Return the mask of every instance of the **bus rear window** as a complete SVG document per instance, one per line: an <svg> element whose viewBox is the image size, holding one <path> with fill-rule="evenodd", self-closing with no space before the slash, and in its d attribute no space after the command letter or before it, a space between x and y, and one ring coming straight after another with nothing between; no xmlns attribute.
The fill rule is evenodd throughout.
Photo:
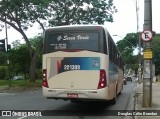
<svg viewBox="0 0 160 119"><path fill-rule="evenodd" d="M81 32L78 32L74 33L48 33L46 34L45 45L45 50L47 53L61 50L84 50L99 51L99 34L95 32L91 32L87 33L88 32L83 33Z"/></svg>

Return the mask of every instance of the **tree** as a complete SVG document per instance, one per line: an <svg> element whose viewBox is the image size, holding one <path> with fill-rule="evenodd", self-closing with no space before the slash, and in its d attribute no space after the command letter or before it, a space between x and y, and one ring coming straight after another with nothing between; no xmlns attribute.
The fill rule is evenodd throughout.
<svg viewBox="0 0 160 119"><path fill-rule="evenodd" d="M28 27L32 27L33 23L38 23L40 27L44 31L48 21L49 21L49 25L54 26L69 24L80 24L95 23L102 24L106 21L112 22L113 21L112 14L117 11L116 10L115 6L113 6L113 0L107 0L109 1L103 0L1 0L0 3L0 21L5 22L19 32L23 37L26 42L28 49L29 47L30 61L30 65L29 72L31 81L35 81L36 62L39 55L40 51L42 48L42 39L35 48L32 47L30 42L25 32L28 28Z"/></svg>
<svg viewBox="0 0 160 119"><path fill-rule="evenodd" d="M15 49L19 47L21 45L20 40L16 40L12 42L12 45L14 49Z"/></svg>
<svg viewBox="0 0 160 119"><path fill-rule="evenodd" d="M7 56L5 52L0 51L0 79L5 79L6 78L6 74L7 66L6 68L7 60Z"/></svg>
<svg viewBox="0 0 160 119"><path fill-rule="evenodd" d="M41 51L40 49L38 54L40 55L37 56L36 69L36 78L39 79L42 77L42 48ZM36 50L36 48L39 42L42 41L43 38L40 36L35 36L35 37L30 39L30 42L33 48Z"/></svg>
<svg viewBox="0 0 160 119"><path fill-rule="evenodd" d="M139 55L133 55L133 51L134 51L136 47L137 49L138 41L138 35L140 34L136 33L129 33L124 37L125 38L117 42L117 46L121 53L124 61L126 65L126 69L132 68L131 69L135 70L135 73L138 69L138 61L140 60Z"/></svg>
<svg viewBox="0 0 160 119"><path fill-rule="evenodd" d="M125 34L127 35L121 40L117 42L117 46L121 49L119 50L124 50L124 46L126 48L133 49L133 50L137 47L138 43L138 35L140 34L136 33L127 33L129 34Z"/></svg>
<svg viewBox="0 0 160 119"><path fill-rule="evenodd" d="M0 3L0 21L5 22L19 32L23 37L26 42L28 49L29 47L30 61L30 65L29 72L31 81L33 81L34 83L35 77L35 70L37 57L38 53L41 48L42 43L40 42L37 46L36 50L33 49L26 34L25 35L25 30L27 30L29 26L32 26L35 22L39 23L40 27L45 31L43 23L40 21L43 21L47 19L45 16L45 14L49 12L48 11L46 8L48 7L48 1L50 0L1 0Z"/></svg>
<svg viewBox="0 0 160 119"><path fill-rule="evenodd" d="M0 66L3 66L1 65L5 66L7 63L7 56L5 52L1 52L0 50Z"/></svg>
<svg viewBox="0 0 160 119"><path fill-rule="evenodd" d="M152 40L151 43L152 43L153 57L153 62L155 65L155 71L156 75L160 74L160 42L159 38L160 38L159 34L157 35L155 35Z"/></svg>
<svg viewBox="0 0 160 119"><path fill-rule="evenodd" d="M138 69L138 62L142 56L141 57L138 55L133 55L133 51L136 47L138 44L138 39L137 41L138 34L134 33L128 33L125 38L117 42L117 46L119 49L123 57L125 62L130 69L133 66L133 69ZM153 38L152 39L151 44L152 42L153 58L153 62L155 65L155 71L156 75L160 74L160 42L159 38L160 38L159 34L155 34ZM140 45L142 45L141 47L143 48L143 43ZM130 42L130 43L126 42L126 40ZM129 44L132 43L134 45ZM134 65L132 65L133 63Z"/></svg>
<svg viewBox="0 0 160 119"><path fill-rule="evenodd" d="M11 50L10 50L9 54L10 64L10 68L12 75L16 75L23 74L25 75L25 78L29 72L28 68L29 69L30 58L28 58L29 56L29 48L24 44L23 44L19 46Z"/></svg>
<svg viewBox="0 0 160 119"><path fill-rule="evenodd" d="M95 23L102 24L106 21L111 22L113 22L113 19L112 14L116 12L117 12L117 10L113 4L113 0L75 0L55 0L50 3L50 5L49 10L52 16L52 19L49 20L49 24L52 26L66 25L73 24L89 24Z"/></svg>
<svg viewBox="0 0 160 119"><path fill-rule="evenodd" d="M133 52L136 47L137 49L138 42L137 38L138 40L138 34L136 33L128 33L123 39L117 42L117 46L121 53L126 63L131 63L133 62L129 60L133 59L130 57L133 56Z"/></svg>
<svg viewBox="0 0 160 119"><path fill-rule="evenodd" d="M11 43L15 45L14 46L10 51L9 54L10 64L10 68L12 75L17 75L22 74L26 76L24 77L27 77L29 73L29 69L28 71L29 68L30 58L28 58L29 56L29 49L26 44L27 43L22 44L17 40ZM36 50L34 49L38 46L37 45L42 38L43 37L37 36L36 37L29 39L29 40L31 44L33 49ZM42 52L41 52L38 58L36 70L37 68L40 69L41 69L42 62L41 64L42 56ZM35 74L39 76L42 74Z"/></svg>
<svg viewBox="0 0 160 119"><path fill-rule="evenodd" d="M7 77L6 73L7 75L7 67L5 66L0 66L0 80L3 79L8 79L5 77Z"/></svg>

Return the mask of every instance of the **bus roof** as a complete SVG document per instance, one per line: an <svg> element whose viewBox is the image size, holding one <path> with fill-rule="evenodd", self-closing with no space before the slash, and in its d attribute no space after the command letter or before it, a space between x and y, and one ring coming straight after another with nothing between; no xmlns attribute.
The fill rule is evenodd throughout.
<svg viewBox="0 0 160 119"><path fill-rule="evenodd" d="M87 28L92 27L98 27L96 28L100 27L104 29L106 29L104 30L108 32L107 27L104 25L64 25L62 26L58 26L47 28L46 31L49 30L57 29L66 28L78 28L89 27Z"/></svg>

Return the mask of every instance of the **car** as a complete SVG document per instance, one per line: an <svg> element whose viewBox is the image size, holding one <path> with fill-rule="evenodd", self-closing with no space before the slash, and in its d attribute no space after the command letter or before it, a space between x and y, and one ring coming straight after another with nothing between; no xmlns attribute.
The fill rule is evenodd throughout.
<svg viewBox="0 0 160 119"><path fill-rule="evenodd" d="M131 81L132 83L132 78L133 77L129 76L125 79L128 81Z"/></svg>
<svg viewBox="0 0 160 119"><path fill-rule="evenodd" d="M127 83L126 78L125 77L123 82L125 86Z"/></svg>
<svg viewBox="0 0 160 119"><path fill-rule="evenodd" d="M14 76L12 80L19 80L23 79L23 76Z"/></svg>

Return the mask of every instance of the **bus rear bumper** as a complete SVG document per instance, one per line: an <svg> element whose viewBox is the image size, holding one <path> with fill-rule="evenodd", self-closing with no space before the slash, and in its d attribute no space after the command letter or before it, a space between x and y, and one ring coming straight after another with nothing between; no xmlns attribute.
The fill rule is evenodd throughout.
<svg viewBox="0 0 160 119"><path fill-rule="evenodd" d="M94 90L71 90L67 89L69 90L64 89L66 90L62 89L52 89L44 87L42 87L43 96L48 98L49 99L57 99L72 100L76 99L77 100L109 100L108 97L108 92L107 94L108 90L107 92L108 88L107 87L102 89Z"/></svg>

